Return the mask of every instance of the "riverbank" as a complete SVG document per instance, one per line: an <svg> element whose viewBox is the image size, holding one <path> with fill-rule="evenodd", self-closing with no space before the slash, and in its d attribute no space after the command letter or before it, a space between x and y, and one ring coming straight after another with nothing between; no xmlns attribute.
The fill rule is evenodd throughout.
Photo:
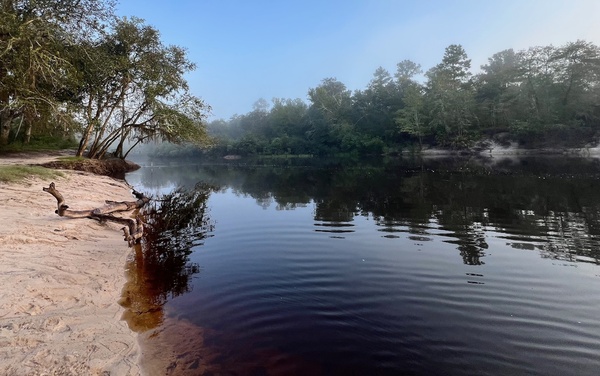
<svg viewBox="0 0 600 376"><path fill-rule="evenodd" d="M67 219L55 215L56 199L41 190L52 181L36 178L30 178L20 183L0 183L0 205L2 209L2 224L0 228L0 283L2 290L0 297L0 375L140 375L139 360L140 350L136 336L121 319L124 309L118 304L126 278L124 267L131 252L123 239L119 224L102 224L90 219ZM87 209L101 206L105 200L128 201L132 199L128 185L123 181L79 171L61 171L64 177L53 180L72 210ZM0 156L0 164L40 164L55 159L56 155L36 154L5 158Z"/></svg>
<svg viewBox="0 0 600 376"><path fill-rule="evenodd" d="M557 147L531 148L520 147L516 142L499 143L492 140L482 140L470 148L456 150L452 149L424 146L423 150L418 152L408 151L400 154L405 155L418 155L423 157L442 156L478 156L487 158L504 157L546 156L564 155L576 157L591 157L596 158L600 157L600 145L595 145L589 144L583 147L576 148L556 146Z"/></svg>

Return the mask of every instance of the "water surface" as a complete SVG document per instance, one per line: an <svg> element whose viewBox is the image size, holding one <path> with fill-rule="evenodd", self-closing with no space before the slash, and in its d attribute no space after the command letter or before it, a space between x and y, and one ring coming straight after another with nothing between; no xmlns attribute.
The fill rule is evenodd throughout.
<svg viewBox="0 0 600 376"><path fill-rule="evenodd" d="M165 316L188 322L203 330L202 348L212 355L186 362L199 374L272 375L390 375L407 374L452 375L563 374L596 375L600 366L600 236L600 166L596 160L548 158L498 161L451 160L376 162L368 164L295 160L263 163L243 162L201 165L191 162L153 163L128 176L128 181L149 193L171 193L170 200L164 201L152 248L161 251L141 253L137 264L144 263L148 300ZM180 355L194 357L192 350Z"/></svg>

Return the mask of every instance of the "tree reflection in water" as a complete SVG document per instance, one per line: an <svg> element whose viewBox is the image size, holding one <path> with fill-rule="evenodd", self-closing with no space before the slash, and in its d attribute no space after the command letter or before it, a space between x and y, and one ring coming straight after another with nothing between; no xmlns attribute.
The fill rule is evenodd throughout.
<svg viewBox="0 0 600 376"><path fill-rule="evenodd" d="M127 267L128 282L124 290L121 305L126 308L124 317L133 331L142 332L156 327L162 323L164 318L163 305L170 299L190 291L190 281L193 275L199 273L200 268L198 264L190 262L189 257L193 247L201 245L214 229L214 225L208 216L207 199L216 188L205 184L198 184L192 189L177 189L157 200L153 200L144 212L145 231L141 244L135 246L135 257L128 262Z"/></svg>
<svg viewBox="0 0 600 376"><path fill-rule="evenodd" d="M340 232L352 231L355 216L372 217L385 238L395 238L406 231L419 242L432 238L432 232L444 232L447 243L453 243L464 263L470 265L484 265L488 246L485 233L493 230L514 248L537 250L542 257L571 261L600 263L597 237L600 233L600 194L596 186L600 176L600 160L587 158L542 157L515 159L486 159L458 158L422 160L374 161L370 163L345 163L341 161L300 160L270 161L264 164L251 160L243 164L183 164L165 168L146 167L142 171L142 183L147 187L175 184L192 185L199 180L230 188L236 194L252 196L263 207L274 203L278 209L292 209L299 206L315 205L315 231L337 233L336 237L343 237Z"/></svg>

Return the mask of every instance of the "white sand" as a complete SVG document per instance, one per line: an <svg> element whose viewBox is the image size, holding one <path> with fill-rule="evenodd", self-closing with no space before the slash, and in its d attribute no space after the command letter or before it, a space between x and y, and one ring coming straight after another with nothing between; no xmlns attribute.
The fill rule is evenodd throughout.
<svg viewBox="0 0 600 376"><path fill-rule="evenodd" d="M130 252L117 224L101 224L91 219L66 219L55 214L56 198L41 190L52 181L32 178L23 183L15 184L0 183L0 375L114 375L140 375L138 360L140 352L136 336L121 319L123 308L117 303L126 280L124 268ZM64 171L65 177L53 180L72 210L96 208L103 205L105 200L132 201L130 190L125 182L87 173ZM39 163L55 158L37 154L34 161L28 158L0 158L0 164L16 164Z"/></svg>

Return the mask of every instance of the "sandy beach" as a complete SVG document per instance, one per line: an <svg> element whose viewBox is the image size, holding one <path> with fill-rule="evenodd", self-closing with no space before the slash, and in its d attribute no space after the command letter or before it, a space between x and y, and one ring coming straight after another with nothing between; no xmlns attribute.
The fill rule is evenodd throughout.
<svg viewBox="0 0 600 376"><path fill-rule="evenodd" d="M0 206L2 215L0 221L0 305L0 374L8 376L37 375L140 375L139 362L140 351L136 335L121 318L124 310L118 303L126 280L124 267L131 253L117 224L102 224L92 219L68 219L55 215L56 199L41 189L48 186L51 181L32 177L19 184L0 183ZM52 179L72 210L95 208L104 205L104 200L127 201L133 200L127 183L112 178L74 171L63 171L64 177ZM37 155L12 158L0 157L0 164L35 164L53 160L54 156Z"/></svg>

